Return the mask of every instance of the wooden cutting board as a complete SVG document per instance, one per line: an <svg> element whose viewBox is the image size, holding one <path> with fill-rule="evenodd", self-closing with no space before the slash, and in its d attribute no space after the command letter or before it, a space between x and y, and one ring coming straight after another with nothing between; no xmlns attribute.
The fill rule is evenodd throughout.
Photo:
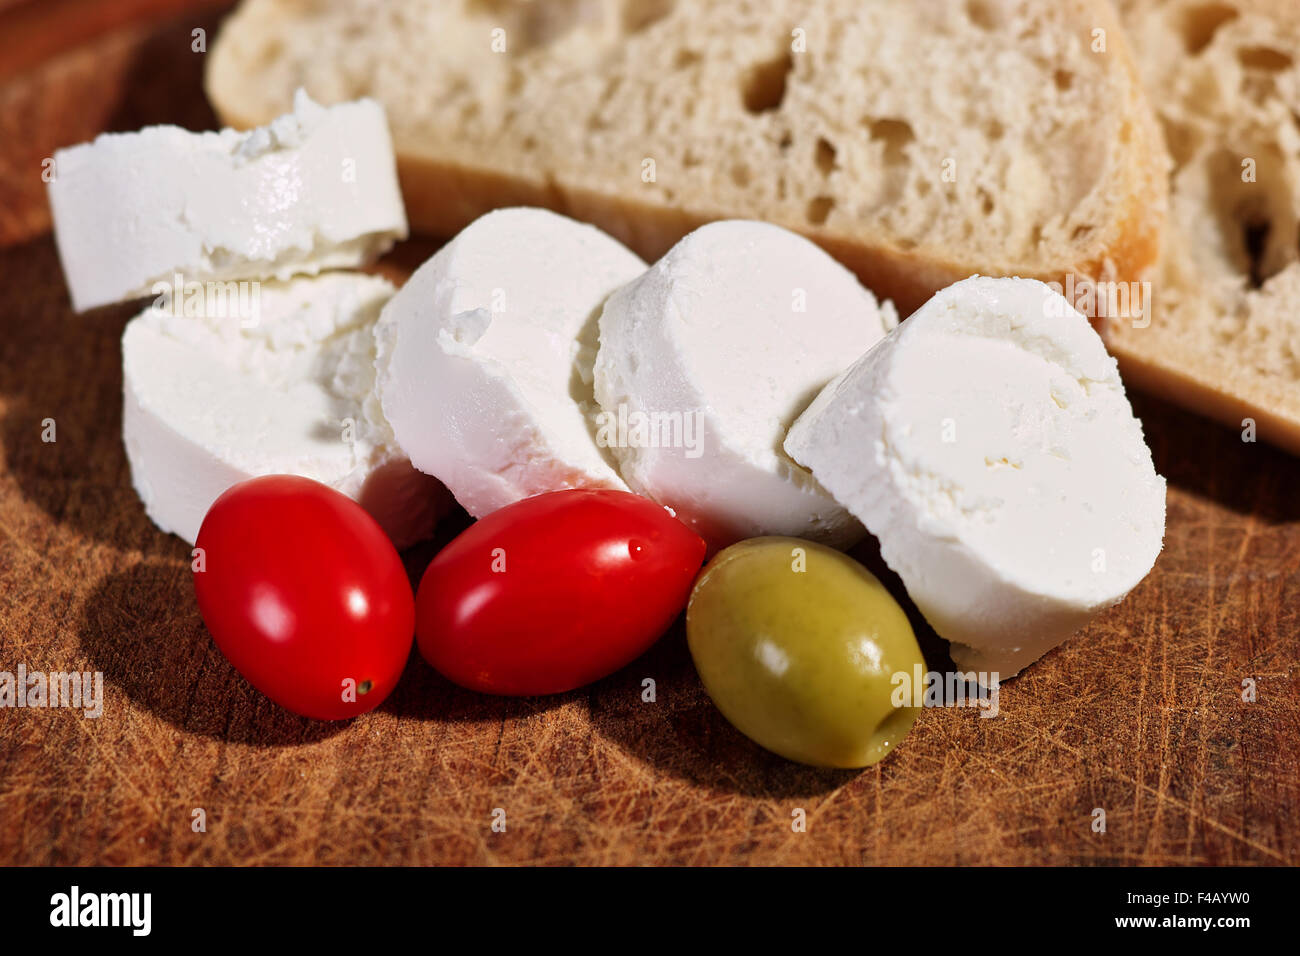
<svg viewBox="0 0 1300 956"><path fill-rule="evenodd" d="M958 708L927 710L903 745L883 765L861 772L827 772L790 764L751 745L721 718L702 691L678 627L627 669L585 690L548 699L496 699L460 691L413 657L397 692L377 712L346 724L317 723L290 716L257 694L223 661L198 617L189 578L187 545L153 528L132 490L120 439L120 335L129 306L72 316L44 211L39 156L97 131L168 120L199 128L213 124L199 87L203 56L189 50L193 28L215 28L213 16L187 13L169 21L130 25L0 81L0 226L7 241L0 262L0 670L102 670L107 700L98 720L64 710L0 710L0 864L284 863L1161 864L1300 864L1300 461L1172 408L1153 395L1134 395L1160 471L1170 479L1168 534L1157 568L1126 602L1003 688L996 719ZM931 666L949 668L945 647L912 613ZM434 247L416 242L392 257L397 270L419 262ZM406 555L414 581L436 548L436 542ZM656 702L640 698L645 677L656 680ZM41 441L46 418L56 420L56 442ZM1242 681L1254 680L1258 698L1243 702ZM192 829L195 809L205 810L206 833ZM505 811L506 832L491 830L497 808ZM1106 811L1105 833L1093 831L1096 808ZM791 828L797 810L805 811L806 832ZM857 555L884 574L869 547Z"/></svg>

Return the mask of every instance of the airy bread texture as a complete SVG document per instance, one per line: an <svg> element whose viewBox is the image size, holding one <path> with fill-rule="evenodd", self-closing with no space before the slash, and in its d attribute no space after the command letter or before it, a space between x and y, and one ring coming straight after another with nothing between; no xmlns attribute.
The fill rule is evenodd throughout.
<svg viewBox="0 0 1300 956"><path fill-rule="evenodd" d="M1129 383L1165 393L1211 417L1242 429L1246 417L1255 420L1257 437L1300 454L1300 6L1293 0L1123 0L1121 7L1172 157L1170 219L1159 269L1152 279L1150 325L1144 328L1122 320L1107 322L1106 337Z"/></svg>
<svg viewBox="0 0 1300 956"><path fill-rule="evenodd" d="M1159 137L1112 8L1106 0L638 0L246 0L226 23L209 59L206 90L222 119L236 126L252 126L284 111L298 85L326 104L371 95L388 108L410 220L418 229L449 235L492 207L541 204L603 227L648 259L655 259L692 228L718 218L760 218L808 235L850 267L879 295L895 299L906 313L940 287L974 272L1060 280L1064 274L1132 280L1157 258L1167 185Z"/></svg>

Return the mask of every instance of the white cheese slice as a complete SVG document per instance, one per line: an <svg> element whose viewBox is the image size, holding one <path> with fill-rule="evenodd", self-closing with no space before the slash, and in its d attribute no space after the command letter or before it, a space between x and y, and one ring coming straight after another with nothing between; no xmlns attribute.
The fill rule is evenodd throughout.
<svg viewBox="0 0 1300 956"><path fill-rule="evenodd" d="M598 310L610 292L645 271L645 263L608 235L594 228L541 209L513 208L490 213L475 221L415 272L384 309L378 327L378 388L383 408L400 445L415 466L441 480L470 514L480 517L524 497L571 487L626 489L595 437L591 376Z"/></svg>
<svg viewBox="0 0 1300 956"><path fill-rule="evenodd" d="M787 428L826 384L875 342L895 320L892 305L881 308L850 272L808 240L771 224L721 220L688 234L646 273L610 298L600 318L600 348L595 367L595 394L603 410L622 475L632 489L666 505L715 546L757 535L795 535L845 548L863 535L861 525L781 449Z"/></svg>
<svg viewBox="0 0 1300 956"><path fill-rule="evenodd" d="M390 136L382 107L371 99L322 108L299 90L293 112L253 131L190 132L173 126L154 126L132 133L104 134L89 143L55 151L53 179L48 187L58 249L75 310L152 295L156 283L172 284L179 273L182 282L237 278L279 278L366 263L408 233Z"/></svg>
<svg viewBox="0 0 1300 956"><path fill-rule="evenodd" d="M964 669L1012 676L1084 625L1096 612L1120 601L1151 569L1163 543L1166 492L1111 358L1090 325L1064 298L1037 280L972 277L940 292L821 393L791 429L784 447L878 537L884 559L900 576L911 598L940 635L954 642L953 659Z"/></svg>
<svg viewBox="0 0 1300 956"><path fill-rule="evenodd" d="M124 390L123 434L133 482L149 516L161 528L193 543L208 507L230 485L258 474L289 473L317 479L362 503L401 548L428 535L450 499L436 481L414 470L398 449L374 395L374 322L394 288L384 279L359 273L328 273L318 277L245 284L244 309L185 316L183 307L198 300L182 298L158 302L128 323L122 338Z"/></svg>

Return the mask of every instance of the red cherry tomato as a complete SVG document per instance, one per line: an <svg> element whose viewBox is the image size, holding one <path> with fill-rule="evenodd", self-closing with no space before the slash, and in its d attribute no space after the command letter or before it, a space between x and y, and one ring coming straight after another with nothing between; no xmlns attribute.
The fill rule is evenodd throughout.
<svg viewBox="0 0 1300 956"><path fill-rule="evenodd" d="M480 519L442 550L427 568L417 594L417 635L420 652L431 665L454 682L474 690L503 695L542 695L570 690L606 676L639 656L664 632L684 606L707 549L704 541L659 505L632 493L610 490L569 490L543 494L517 502Z"/></svg>
<svg viewBox="0 0 1300 956"><path fill-rule="evenodd" d="M370 711L392 691L409 655L414 629L414 603L409 581L396 550L375 521L357 503L323 484L296 476L272 475L239 482L221 495L207 512L196 541L194 581L200 612L221 652L250 683L276 702L301 715L321 719L343 719Z"/></svg>

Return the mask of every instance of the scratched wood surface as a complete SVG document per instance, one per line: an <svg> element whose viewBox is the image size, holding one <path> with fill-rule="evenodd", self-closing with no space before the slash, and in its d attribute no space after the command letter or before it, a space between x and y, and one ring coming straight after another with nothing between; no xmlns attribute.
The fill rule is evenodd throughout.
<svg viewBox="0 0 1300 956"><path fill-rule="evenodd" d="M0 864L577 863L858 864L1296 864L1300 858L1300 462L1144 395L1134 396L1160 470L1170 481L1168 537L1155 571L1124 603L1002 689L997 719L953 708L926 710L902 747L881 766L862 772L827 772L789 764L749 744L713 710L695 675L679 628L625 670L585 690L550 699L514 700L480 697L449 685L414 656L396 693L377 712L344 725L309 722L277 709L244 683L217 652L196 612L184 543L153 528L131 489L120 439L120 333L130 307L72 316L41 204L39 181L4 185L6 246L0 255L0 671L103 671L106 700L98 720L65 710L0 710ZM187 20L63 56L50 68L0 88L0 101L38 118L54 96L70 111L82 100L93 115L64 113L47 120L63 131L91 123L124 130L160 120L210 126ZM0 109L0 159L7 177L39 177L39 148L13 138L15 115ZM943 643L921 627L926 658L937 668L949 667ZM94 78L98 96L68 94L68 78ZM417 577L435 544L408 553L408 569ZM431 246L414 243L394 260L416 264ZM645 677L658 682L655 703L640 699ZM56 419L57 442L40 440L45 418ZM1242 701L1244 678L1256 680L1258 700ZM506 811L506 832L490 830L495 808ZM190 828L195 808L206 811L206 833ZM1094 809L1106 810L1106 832L1092 830ZM806 811L806 833L790 827L798 808ZM858 556L881 569L867 547Z"/></svg>

